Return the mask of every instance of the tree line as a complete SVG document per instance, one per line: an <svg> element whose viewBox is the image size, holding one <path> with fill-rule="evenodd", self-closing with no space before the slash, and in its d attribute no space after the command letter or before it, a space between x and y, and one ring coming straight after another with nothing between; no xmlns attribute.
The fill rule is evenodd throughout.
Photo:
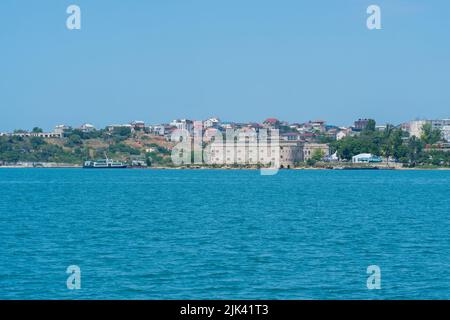
<svg viewBox="0 0 450 320"><path fill-rule="evenodd" d="M340 140L335 141L330 144L332 152L337 152L337 156L341 159L351 161L352 157L361 153L370 153L374 155L384 157L390 161L394 161L402 163L406 166L412 167L425 165L446 166L450 166L450 153L441 148L436 147L436 143L443 142L441 130L432 127L430 123L423 124L421 137L410 136L409 133L392 125L387 125L383 131L376 130L376 124L374 120L370 120L367 126L358 135L352 136L348 136Z"/></svg>

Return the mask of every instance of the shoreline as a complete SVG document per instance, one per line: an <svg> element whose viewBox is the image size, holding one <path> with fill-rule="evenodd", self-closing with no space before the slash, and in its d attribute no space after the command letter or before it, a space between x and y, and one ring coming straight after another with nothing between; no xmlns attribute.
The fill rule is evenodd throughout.
<svg viewBox="0 0 450 320"><path fill-rule="evenodd" d="M287 169L285 168L280 168L279 171L302 170L323 170L346 171L364 171L368 170L375 171L424 171L449 171L450 167L423 168L417 167L413 168L399 167L355 167L347 166L349 167L340 166L338 167L296 167ZM123 169L134 170L259 170L264 168L240 167L204 167L200 166L192 167L163 167L155 166L153 167L129 167ZM13 165L5 166L0 166L0 169L83 169L83 166L79 165L73 165L65 164L62 165L36 166L38 167Z"/></svg>

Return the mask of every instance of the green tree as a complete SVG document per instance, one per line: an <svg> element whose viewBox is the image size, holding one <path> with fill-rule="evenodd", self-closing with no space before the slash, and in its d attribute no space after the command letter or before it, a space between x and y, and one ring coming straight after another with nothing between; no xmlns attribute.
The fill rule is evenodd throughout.
<svg viewBox="0 0 450 320"><path fill-rule="evenodd" d="M148 155L146 158L146 163L148 167L151 167L152 165L152 161L150 157Z"/></svg>
<svg viewBox="0 0 450 320"><path fill-rule="evenodd" d="M114 127L113 134L116 136L124 137L129 138L131 135L131 128L127 127L116 127L115 129Z"/></svg>
<svg viewBox="0 0 450 320"><path fill-rule="evenodd" d="M312 157L313 161L319 161L323 160L324 156L325 156L325 152L321 149L317 149L315 150L314 150L311 159Z"/></svg>
<svg viewBox="0 0 450 320"><path fill-rule="evenodd" d="M82 145L82 140L80 136L76 134L71 134L68 138L68 140L66 144L64 144L68 147L72 147Z"/></svg>
<svg viewBox="0 0 450 320"><path fill-rule="evenodd" d="M41 137L31 137L30 140L31 145L33 149L37 149L41 146L46 144L45 140Z"/></svg>
<svg viewBox="0 0 450 320"><path fill-rule="evenodd" d="M319 149L315 149L312 154L310 159L307 160L306 163L311 166L315 165L318 162L322 160L323 160L324 156L325 156L325 152L323 150Z"/></svg>
<svg viewBox="0 0 450 320"><path fill-rule="evenodd" d="M426 123L422 126L422 130L421 139L425 144L434 144L440 141L442 137L442 135L441 130L436 128L434 129L431 124L432 123Z"/></svg>
<svg viewBox="0 0 450 320"><path fill-rule="evenodd" d="M376 121L372 119L369 119L367 124L363 131L366 132L375 132L376 128Z"/></svg>
<svg viewBox="0 0 450 320"><path fill-rule="evenodd" d="M395 158L398 159L404 156L404 149L402 148L403 144L403 138L402 140L403 132L399 129L394 129L387 143L391 145L391 149Z"/></svg>

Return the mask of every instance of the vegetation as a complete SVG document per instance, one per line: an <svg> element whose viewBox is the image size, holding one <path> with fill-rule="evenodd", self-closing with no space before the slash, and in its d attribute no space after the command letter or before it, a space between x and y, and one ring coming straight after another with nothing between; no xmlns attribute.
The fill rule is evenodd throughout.
<svg viewBox="0 0 450 320"><path fill-rule="evenodd" d="M324 151L320 149L315 149L317 150L314 150L312 155L311 158L306 161L307 165L312 166L316 164L316 163L320 161L325 157L325 153Z"/></svg>
<svg viewBox="0 0 450 320"><path fill-rule="evenodd" d="M143 133L132 133L129 128L122 128L111 132L104 130L97 130L90 132L84 132L78 129L65 131L63 138L57 139L37 137L3 136L0 137L0 164L15 164L19 162L31 162L35 163L44 162L50 162L72 164L82 164L84 160L93 159L104 158L105 154L109 157L119 160L131 162L131 160L141 160L145 162L149 165L171 165L171 152L167 147L163 145L165 141L151 136L147 136ZM39 128L34 128L32 133L39 133L43 130ZM147 152L149 147L151 147L152 152ZM20 133L24 130L17 130L16 133Z"/></svg>
<svg viewBox="0 0 450 320"><path fill-rule="evenodd" d="M438 129L433 129L431 123L427 123L423 125L422 130L421 140L425 143L428 144L434 144L440 141L442 137L441 131Z"/></svg>
<svg viewBox="0 0 450 320"><path fill-rule="evenodd" d="M353 156L362 153L370 153L378 156L382 156L390 160L402 163L406 166L410 167L434 165L443 166L450 166L450 153L432 146L441 140L441 130L433 129L430 124L424 125L422 129L423 133L421 138L411 137L405 132L399 128L395 128L389 124L384 131L375 131L375 121L369 123L369 124L359 135L348 137L330 144L332 152L336 151L339 158L347 160L351 160Z"/></svg>
<svg viewBox="0 0 450 320"><path fill-rule="evenodd" d="M21 162L47 162L70 163L76 163L86 155L81 149L74 150L71 152L66 151L63 147L54 144L50 144L40 137L0 137L0 162L14 163Z"/></svg>

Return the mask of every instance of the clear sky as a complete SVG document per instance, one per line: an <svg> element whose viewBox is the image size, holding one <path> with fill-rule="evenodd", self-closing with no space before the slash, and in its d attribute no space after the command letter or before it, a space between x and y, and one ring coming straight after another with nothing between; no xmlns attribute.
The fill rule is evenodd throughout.
<svg viewBox="0 0 450 320"><path fill-rule="evenodd" d="M39 126L48 130L61 123L77 126L87 121L101 128L107 124L143 120L148 123L168 122L175 118L204 119L213 115L229 121L262 121L269 116L296 123L319 118L338 125L350 124L358 117L373 117L380 123L398 123L417 118L433 118L450 117L450 1L446 0L275 0L42 0L36 1L14 0L0 0L0 131ZM71 4L80 5L82 13L82 29L71 31L66 28L66 8ZM368 30L366 26L367 8L371 4L380 5L382 12L382 30Z"/></svg>

